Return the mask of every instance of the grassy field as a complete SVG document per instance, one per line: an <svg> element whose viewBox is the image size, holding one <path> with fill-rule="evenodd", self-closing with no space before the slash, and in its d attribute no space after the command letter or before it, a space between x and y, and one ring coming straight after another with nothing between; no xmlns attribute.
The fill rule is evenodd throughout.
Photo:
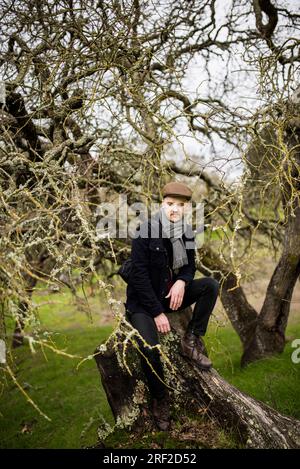
<svg viewBox="0 0 300 469"><path fill-rule="evenodd" d="M91 298L93 324L79 306L74 304L69 293L35 295L34 301L39 304L41 329L50 332L53 342L60 350L78 357L69 358L49 350L37 348L36 353L32 352L27 344L13 352L16 365L15 371L18 382L22 385L30 397L51 420L47 420L28 402L14 383L7 377L0 396L0 447L5 448L77 448L95 445L97 438L97 428L104 419L112 424L113 420L94 360L87 360L77 369L81 358L92 354L98 344L108 337L113 328L109 315L105 316L101 307L102 298ZM300 364L293 364L291 358L292 351L291 342L294 338L300 338L300 323L294 318L288 327L287 333L288 341L284 354L255 363L244 369L240 368L241 347L237 336L230 325L212 321L207 336L207 343L215 368L231 383L252 396L265 402L283 413L300 418ZM146 435L138 442L130 441L129 436L121 433L115 437L114 444L117 445L116 438L125 446L134 447L157 447L172 448L189 447L188 438L180 432L169 437L158 432ZM197 422L198 447L234 447L234 442L221 432L215 433L215 429L204 422ZM187 415L185 424L190 433L193 426ZM203 428L203 439L200 435Z"/></svg>

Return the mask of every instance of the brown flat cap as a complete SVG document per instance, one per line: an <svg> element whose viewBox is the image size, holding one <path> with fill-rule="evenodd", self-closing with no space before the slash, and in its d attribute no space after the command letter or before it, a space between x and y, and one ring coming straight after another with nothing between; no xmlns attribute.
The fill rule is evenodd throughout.
<svg viewBox="0 0 300 469"><path fill-rule="evenodd" d="M170 196L179 196L184 197L190 200L192 196L192 192L189 187L182 183L178 182L170 182L165 185L162 189L162 193L163 197Z"/></svg>

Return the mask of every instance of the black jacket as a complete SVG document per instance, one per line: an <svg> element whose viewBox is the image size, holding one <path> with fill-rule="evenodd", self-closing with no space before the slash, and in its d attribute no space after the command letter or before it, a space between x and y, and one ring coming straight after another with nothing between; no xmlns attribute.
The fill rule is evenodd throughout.
<svg viewBox="0 0 300 469"><path fill-rule="evenodd" d="M187 284L193 280L195 273L195 241L194 234L190 225L182 237L185 245L188 259L188 264L181 267L177 275L170 270L173 260L171 240L162 237L162 226L157 214L151 219L146 221L139 226L132 241L132 250L131 254L132 266L130 277L127 287L127 300L125 304L126 309L132 312L142 312L150 315L154 317L165 311L162 302L167 292L167 285L173 273L173 281L180 279L184 280ZM154 219L158 232L157 237L153 236L152 228ZM144 237L146 231L149 237Z"/></svg>

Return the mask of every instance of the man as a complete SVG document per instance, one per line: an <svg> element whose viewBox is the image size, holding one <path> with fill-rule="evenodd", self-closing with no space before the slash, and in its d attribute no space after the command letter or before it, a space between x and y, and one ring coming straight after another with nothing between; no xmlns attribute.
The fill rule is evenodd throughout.
<svg viewBox="0 0 300 469"><path fill-rule="evenodd" d="M137 229L136 235L132 241L132 268L127 288L127 300L125 304L127 317L131 323L139 332L147 344L154 346L159 344L158 332L166 335L170 330L170 323L165 313L170 313L186 307L195 303L192 319L182 340L181 347L182 354L194 361L202 370L209 370L212 364L207 355L202 338L205 334L210 316L217 300L219 285L215 279L208 277L194 280L195 270L195 251L194 234L190 225L185 222L185 215L189 206L192 195L190 188L180 182L170 182L164 186L162 190L163 200L159 210L151 219L144 222ZM152 410L158 429L167 430L170 424L169 405L169 399L164 380L164 374L159 352L156 348L152 349L146 346L139 339L139 346L146 359L141 354L141 364L147 380L152 400Z"/></svg>

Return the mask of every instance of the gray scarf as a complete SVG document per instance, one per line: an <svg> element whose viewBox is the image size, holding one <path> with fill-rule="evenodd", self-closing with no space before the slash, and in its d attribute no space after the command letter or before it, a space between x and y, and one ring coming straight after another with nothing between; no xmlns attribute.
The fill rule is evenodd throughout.
<svg viewBox="0 0 300 469"><path fill-rule="evenodd" d="M186 225L184 222L184 217L176 222L173 222L168 219L164 209L161 207L159 211L159 217L161 221L162 225L163 237L169 238L172 244L173 252L173 269L176 275L180 268L184 265L188 264L188 259L185 246L182 237L183 234L186 230Z"/></svg>

